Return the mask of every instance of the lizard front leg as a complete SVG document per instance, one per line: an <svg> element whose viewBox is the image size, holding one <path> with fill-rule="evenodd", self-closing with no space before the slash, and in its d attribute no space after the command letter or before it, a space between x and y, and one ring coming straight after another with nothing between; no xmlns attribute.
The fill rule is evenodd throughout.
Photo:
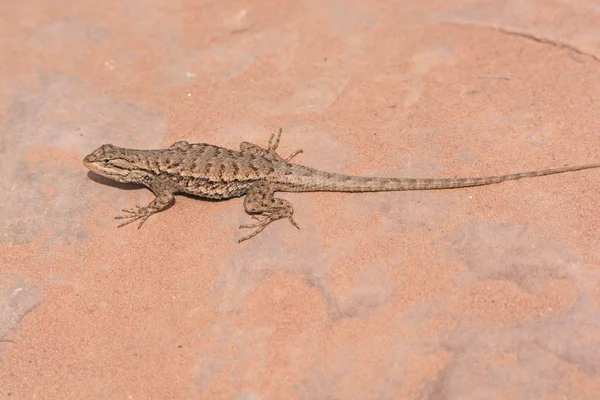
<svg viewBox="0 0 600 400"><path fill-rule="evenodd" d="M259 222L252 224L242 224L240 228L256 229L248 235L239 239L238 243L247 240L255 236L263 230L268 225L272 222L280 219L287 218L295 227L299 229L298 225L293 218L293 208L290 202L286 200L278 198L274 198L275 186L268 182L262 182L257 183L250 187L249 191L246 195L244 202L245 211L249 214L252 214L252 218Z"/></svg>
<svg viewBox="0 0 600 400"><path fill-rule="evenodd" d="M163 210L164 209L169 206L174 199L173 189L163 182L157 181L159 182L153 182L147 185L150 190L155 194L156 198L150 203L147 206L143 207L136 205L134 209L125 209L121 210L127 215L119 215L114 218L117 219L129 219L117 226L121 227L133 222L141 219L138 225L139 230L145 221L152 215Z"/></svg>

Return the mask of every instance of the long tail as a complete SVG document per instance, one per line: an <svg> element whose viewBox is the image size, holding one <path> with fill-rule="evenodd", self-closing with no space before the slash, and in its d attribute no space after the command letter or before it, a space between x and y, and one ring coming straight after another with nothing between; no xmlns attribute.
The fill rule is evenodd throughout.
<svg viewBox="0 0 600 400"><path fill-rule="evenodd" d="M600 168L600 164L592 164L573 166L495 176L466 178L395 178L351 176L325 172L296 164L288 164L289 171L285 172L286 178L277 183L282 183L280 191L317 191L350 192L404 191L411 190L431 190L461 188L493 184L507 181L575 171L596 168Z"/></svg>

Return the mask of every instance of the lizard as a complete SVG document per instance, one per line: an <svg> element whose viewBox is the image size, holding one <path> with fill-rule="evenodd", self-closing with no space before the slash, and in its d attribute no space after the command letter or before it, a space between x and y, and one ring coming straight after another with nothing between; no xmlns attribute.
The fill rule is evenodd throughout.
<svg viewBox="0 0 600 400"><path fill-rule="evenodd" d="M273 221L287 218L293 226L300 229L293 217L294 211L291 202L274 196L274 192L370 192L451 189L493 184L508 181L600 167L600 163L564 167L484 177L448 178L406 178L353 176L327 172L291 162L294 157L304 151L297 150L285 159L276 153L283 129L279 129L278 133L271 135L266 149L248 142L241 142L239 151L203 143L190 144L186 141L179 141L164 149L142 150L118 147L111 144L104 144L83 159L83 163L90 171L118 182L140 184L151 190L156 198L146 206L126 209L114 219L126 219L118 227L140 220L138 228L152 215L165 209L174 201L174 195L183 193L207 199L221 200L244 196L244 210L257 222L240 225L239 229L254 229L249 234L240 238L239 243L255 236Z"/></svg>

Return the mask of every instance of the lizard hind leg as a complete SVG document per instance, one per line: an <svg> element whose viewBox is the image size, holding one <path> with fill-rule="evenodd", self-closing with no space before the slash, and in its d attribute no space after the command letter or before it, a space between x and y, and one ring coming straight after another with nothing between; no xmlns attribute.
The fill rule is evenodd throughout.
<svg viewBox="0 0 600 400"><path fill-rule="evenodd" d="M257 145L247 142L242 142L240 145L240 149L242 153L251 154L258 157L266 157L270 156L283 161L288 162L297 155L304 152L300 149L294 152L288 157L284 159L278 155L276 151L278 147L282 131L281 127L277 134L272 134L268 142L267 150ZM178 142L172 146L172 147L178 144Z"/></svg>
<svg viewBox="0 0 600 400"><path fill-rule="evenodd" d="M274 188L269 182L258 182L251 187L245 198L244 203L245 211L253 216L251 217L258 222L251 224L242 224L239 229L254 229L250 234L241 238L238 242L247 240L255 236L259 233L272 222L280 219L287 218L295 227L299 229L298 225L293 218L293 208L290 202L286 200L278 198L274 198Z"/></svg>

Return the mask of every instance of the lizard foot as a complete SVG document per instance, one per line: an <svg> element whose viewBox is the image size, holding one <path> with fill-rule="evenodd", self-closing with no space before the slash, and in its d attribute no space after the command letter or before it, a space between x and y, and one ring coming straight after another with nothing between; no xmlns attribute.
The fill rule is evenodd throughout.
<svg viewBox="0 0 600 400"><path fill-rule="evenodd" d="M240 226L240 228L255 229L250 234L240 239L239 242L247 240L255 236L263 230L268 225L272 222L281 219L287 218L293 226L299 229L298 225L293 218L293 207L289 201L282 199L273 197L274 192L278 187L266 181L260 181L251 186L244 200L244 207L246 212L257 222L252 224L245 224Z"/></svg>
<svg viewBox="0 0 600 400"><path fill-rule="evenodd" d="M123 209L122 212L130 215L119 215L114 217L114 219L130 219L118 225L118 227L124 226L141 219L138 225L138 230L153 212L149 212L148 207L143 207L136 205L136 209Z"/></svg>
<svg viewBox="0 0 600 400"><path fill-rule="evenodd" d="M277 134L272 134L269 140L268 145L268 149L269 153L274 154L276 154L276 150L278 147L282 133L282 128L280 128ZM297 155L303 153L303 149L298 149L288 157L284 161L288 162Z"/></svg>
<svg viewBox="0 0 600 400"><path fill-rule="evenodd" d="M238 244L255 236L263 230L272 222L283 218L287 217L290 222L298 229L300 229L299 225L295 221L291 215L287 216L276 215L270 214L263 214L259 215L252 215L253 219L258 221L257 223L249 224L244 224L240 225L239 229L256 229L248 235L243 237L238 240Z"/></svg>

